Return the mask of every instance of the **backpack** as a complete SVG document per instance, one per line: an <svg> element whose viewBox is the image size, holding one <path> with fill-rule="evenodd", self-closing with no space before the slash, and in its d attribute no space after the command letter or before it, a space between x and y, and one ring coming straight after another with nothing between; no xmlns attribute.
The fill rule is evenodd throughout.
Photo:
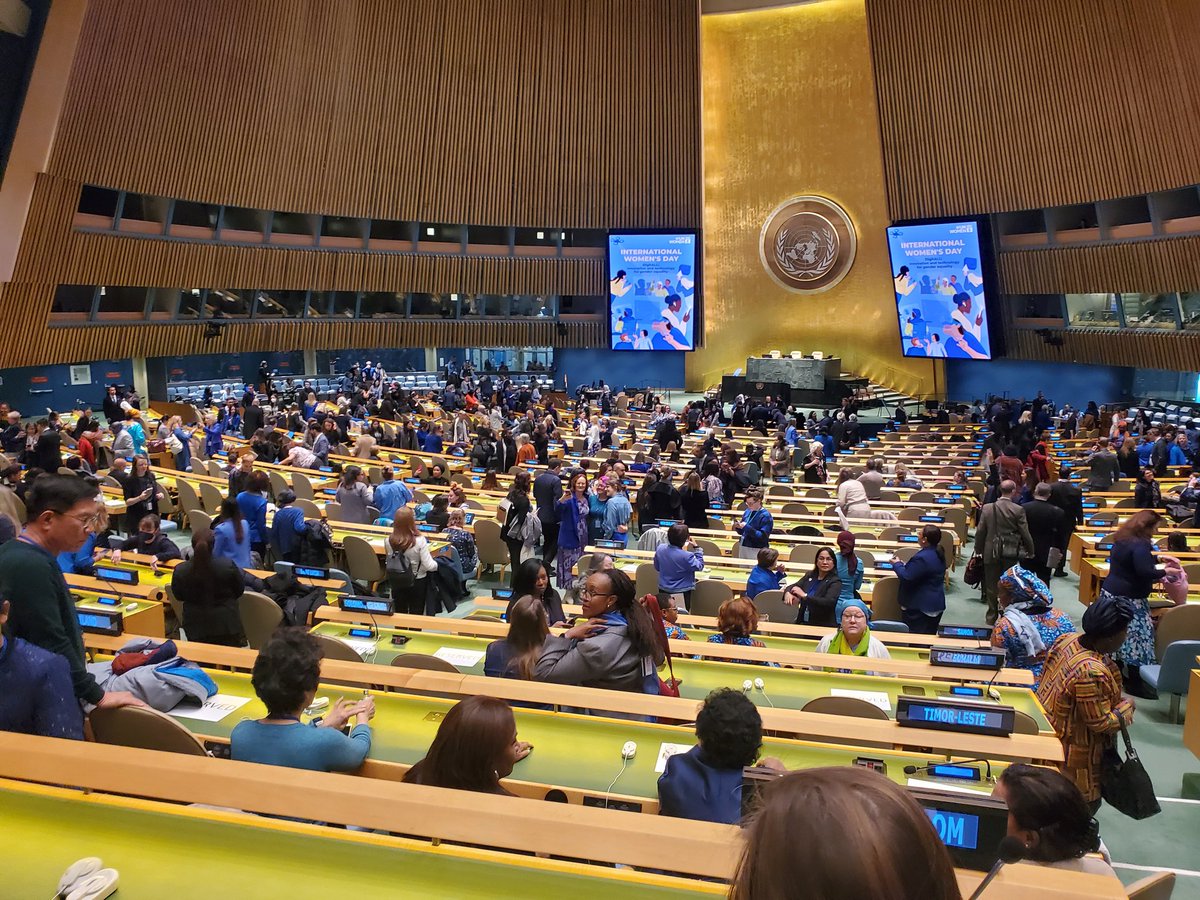
<svg viewBox="0 0 1200 900"><path fill-rule="evenodd" d="M401 551L394 551L388 558L386 564L387 576L394 595L399 591L405 591L410 589L415 585L416 577L411 564L407 558L406 553Z"/></svg>

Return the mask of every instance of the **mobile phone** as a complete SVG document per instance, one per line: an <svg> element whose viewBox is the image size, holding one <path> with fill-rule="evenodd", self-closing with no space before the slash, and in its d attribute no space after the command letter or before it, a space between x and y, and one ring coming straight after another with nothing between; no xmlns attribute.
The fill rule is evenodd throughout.
<svg viewBox="0 0 1200 900"><path fill-rule="evenodd" d="M395 634L391 636L391 643L396 646L402 646L411 640L409 636L404 634Z"/></svg>

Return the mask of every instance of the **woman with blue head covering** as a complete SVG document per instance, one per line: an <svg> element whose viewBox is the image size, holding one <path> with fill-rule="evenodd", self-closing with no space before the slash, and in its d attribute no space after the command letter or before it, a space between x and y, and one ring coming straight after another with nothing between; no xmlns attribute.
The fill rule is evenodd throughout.
<svg viewBox="0 0 1200 900"><path fill-rule="evenodd" d="M870 611L862 599L852 598L838 603L839 619L838 630L833 634L825 637L817 644L816 652L857 656L879 659L890 659L890 654L884 644L872 635L869 627Z"/></svg>
<svg viewBox="0 0 1200 900"><path fill-rule="evenodd" d="M1067 615L1053 606L1053 597L1047 584L1035 574L1018 564L1007 570L1001 577L998 587L998 599L1002 614L993 629L991 644L1006 651L1006 665L1030 669L1033 674L1035 691L1039 682L1048 649L1062 635L1075 632L1076 628Z"/></svg>

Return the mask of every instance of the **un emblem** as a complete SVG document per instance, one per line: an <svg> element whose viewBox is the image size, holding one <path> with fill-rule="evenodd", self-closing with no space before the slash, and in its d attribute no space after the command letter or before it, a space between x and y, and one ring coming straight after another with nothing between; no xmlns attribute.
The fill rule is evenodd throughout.
<svg viewBox="0 0 1200 900"><path fill-rule="evenodd" d="M760 235L760 257L767 272L782 288L801 293L818 293L829 289L841 281L852 267L856 251L856 234L850 218L840 206L823 197L809 195L791 199L777 207L767 218Z"/></svg>

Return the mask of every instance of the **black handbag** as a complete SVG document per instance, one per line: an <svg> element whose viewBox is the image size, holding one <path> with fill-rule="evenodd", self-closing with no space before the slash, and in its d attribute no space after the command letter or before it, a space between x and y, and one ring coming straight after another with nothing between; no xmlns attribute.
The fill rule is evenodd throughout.
<svg viewBox="0 0 1200 900"><path fill-rule="evenodd" d="M1105 752L1100 782L1102 797L1107 803L1125 815L1137 820L1145 819L1162 812L1152 782L1131 742L1122 713L1116 712L1125 748L1125 760L1121 760L1119 752L1114 746Z"/></svg>
<svg viewBox="0 0 1200 900"><path fill-rule="evenodd" d="M963 580L966 585L970 587L977 587L981 584L983 577L983 561L982 556L978 554L974 554L968 561L963 576Z"/></svg>

